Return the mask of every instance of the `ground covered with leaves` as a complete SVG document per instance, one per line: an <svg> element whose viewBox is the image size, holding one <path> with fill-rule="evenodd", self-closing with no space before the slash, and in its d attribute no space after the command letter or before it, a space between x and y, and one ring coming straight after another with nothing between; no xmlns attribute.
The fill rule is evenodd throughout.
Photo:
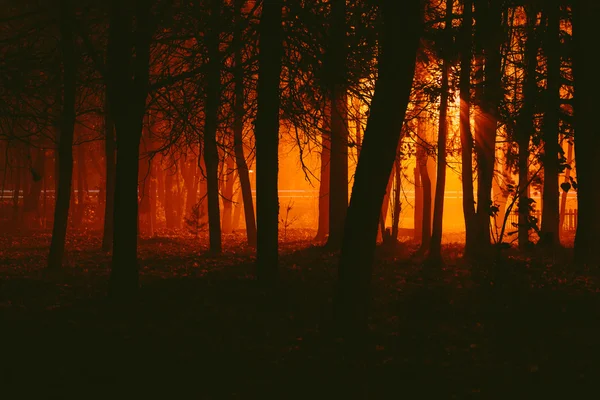
<svg viewBox="0 0 600 400"><path fill-rule="evenodd" d="M336 275L337 255L311 242L312 231L289 231L282 246L280 285L274 299L264 294L254 280L254 253L244 246L242 235L227 235L222 257L208 255L206 239L179 236L165 232L158 237L140 240L141 289L138 298L129 305L113 304L106 296L110 256L100 251L99 232L78 231L69 236L64 270L50 273L44 269L50 237L48 232L0 235L0 300L1 390L12 399L42 394L44 398L94 398L111 396L218 399L449 398L577 398L591 388L600 377L600 286L596 270L571 266L568 248L549 255L535 251L526 255L510 250L491 256L486 264L474 266L462 261L462 245L446 245L444 267L430 266L413 256L415 247L409 243L391 248L379 247L372 285L373 296L369 336L363 347L340 338L331 325L331 307Z"/></svg>

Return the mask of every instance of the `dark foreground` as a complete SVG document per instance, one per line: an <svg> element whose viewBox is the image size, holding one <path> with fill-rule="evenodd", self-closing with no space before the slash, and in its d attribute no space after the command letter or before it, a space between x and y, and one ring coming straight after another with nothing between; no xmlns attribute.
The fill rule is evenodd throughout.
<svg viewBox="0 0 600 400"><path fill-rule="evenodd" d="M410 257L412 248L380 249L373 282L374 298L369 336L364 352L336 337L331 328L331 300L336 274L336 256L310 244L306 233L288 234L282 257L281 286L275 300L265 297L253 280L253 259L236 235L226 239L226 254L220 258L207 257L204 245L191 238L164 237L140 241L142 285L138 300L127 306L112 305L106 297L109 257L98 250L100 243L92 234L81 232L70 236L67 266L59 274L43 271L49 237L46 233L0 236L0 389L2 398L132 398L269 399L327 399L348 398L391 399L442 398L578 398L585 393L597 396L594 386L600 377L600 287L593 271L576 269L560 260L569 260L567 250L553 256L505 254L502 260L473 268L460 260L459 246L447 246L445 268L426 267Z"/></svg>

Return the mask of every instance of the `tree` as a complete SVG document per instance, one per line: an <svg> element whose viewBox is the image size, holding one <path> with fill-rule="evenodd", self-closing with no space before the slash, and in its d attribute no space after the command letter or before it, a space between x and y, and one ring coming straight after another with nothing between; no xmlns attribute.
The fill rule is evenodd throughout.
<svg viewBox="0 0 600 400"><path fill-rule="evenodd" d="M73 170L73 139L76 115L75 111L76 89L76 66L75 43L73 29L75 14L71 0L61 0L59 8L60 18L60 45L62 54L63 70L63 86L62 113L59 128L58 171L59 175L58 190L56 199L52 237L48 259L48 268L53 269L60 268L62 264L64 253L69 211Z"/></svg>
<svg viewBox="0 0 600 400"><path fill-rule="evenodd" d="M354 333L360 334L366 327L370 280L376 242L378 223L388 180L394 163L404 117L409 99L415 67L416 54L422 29L422 14L420 0L400 2L393 0L385 0L379 5L382 22L380 36L381 50L378 61L378 75L366 130L357 169L345 226L339 265L339 278L335 302L335 315L339 324ZM399 24L398 19L402 15L403 23Z"/></svg>
<svg viewBox="0 0 600 400"><path fill-rule="evenodd" d="M149 73L151 33L150 12L152 1L119 0L112 0L111 5L106 74L107 90L111 114L115 124L117 153L114 216L114 238L109 293L116 297L126 297L136 292L139 284L137 253L138 223L138 188L139 150L146 104L149 88Z"/></svg>
<svg viewBox="0 0 600 400"><path fill-rule="evenodd" d="M257 237L256 224L249 173L249 169L246 161L243 144L243 126L245 110L244 105L243 63L241 42L242 38L241 12L245 0L236 0L236 23L234 41L235 42L234 79L234 124L233 128L234 144L234 151L243 201L246 230L248 245L252 247L256 246Z"/></svg>
<svg viewBox="0 0 600 400"><path fill-rule="evenodd" d="M478 182L477 187L477 211L476 215L477 225L477 251L483 254L490 244L490 212L492 204L491 190L494 173L496 133L498 122L498 109L502 95L501 86L501 55L502 31L501 27L502 9L502 2L498 0L474 0L475 7L476 27L475 37L478 50L483 51L483 78L482 87L479 92L481 96L476 98L478 105L475 121L475 148L477 159Z"/></svg>
<svg viewBox="0 0 600 400"><path fill-rule="evenodd" d="M326 65L327 70L328 92L331 109L330 116L331 120L329 181L329 235L327 245L331 248L337 248L341 245L345 218L348 205L348 124L346 64L346 0L331 0L331 22L328 51Z"/></svg>
<svg viewBox="0 0 600 400"><path fill-rule="evenodd" d="M453 0L446 0L445 24L442 48L442 77L438 135L438 144L437 149L438 153L437 176L434 206L434 211L432 232L429 257L430 260L441 261L441 249L443 213L445 190L447 162L446 158L447 150L448 120L447 121L449 91L450 55L449 53L453 42L452 31Z"/></svg>
<svg viewBox="0 0 600 400"><path fill-rule="evenodd" d="M474 246L476 242L476 236L475 203L473 181L473 139L470 120L471 98L471 74L473 31L472 11L473 5L473 0L463 0L462 27L460 41L460 119L459 123L461 148L462 180L463 199L462 204L465 222L465 253L468 255L473 254Z"/></svg>
<svg viewBox="0 0 600 400"><path fill-rule="evenodd" d="M257 112L255 124L256 148L257 233L257 277L266 287L272 287L277 279L278 257L278 216L279 210L278 187L279 106L279 88L282 63L283 43L282 14L283 0L264 0L262 7L262 13L259 26L259 73L257 91Z"/></svg>
<svg viewBox="0 0 600 400"><path fill-rule="evenodd" d="M114 125L109 110L108 95L105 93L104 116L105 146L106 176L106 187L105 194L106 198L105 202L104 225L102 243L102 251L108 251L112 250L114 233L114 208L116 171L115 170L116 165L115 148L115 138Z"/></svg>
<svg viewBox="0 0 600 400"><path fill-rule="evenodd" d="M600 164L597 159L597 150L600 146L600 134L596 116L598 108L598 93L600 93L600 83L597 77L597 69L594 63L589 63L590 44L598 41L597 17L600 12L600 3L592 0L575 0L573 4L573 39L574 43L573 60L575 91L574 100L576 168L578 199L578 223L575 241L575 259L578 264L583 265L588 264L596 267L600 261L600 234L600 207L600 187L596 181L600 173Z"/></svg>
<svg viewBox="0 0 600 400"><path fill-rule="evenodd" d="M219 47L220 43L219 36L220 6L220 0L210 0L210 18L209 31L205 34L208 57L205 92L204 147L204 159L206 168L209 232L209 244L210 252L214 254L220 254L222 250L221 235L221 226L219 204L219 188L218 169L219 159L217 143L218 117L221 93L221 67L222 57Z"/></svg>
<svg viewBox="0 0 600 400"><path fill-rule="evenodd" d="M536 79L537 57L539 42L536 30L536 23L538 12L537 8L529 4L525 9L527 20L527 35L524 53L524 62L525 66L523 80L523 102L517 118L517 140L519 152L518 157L519 182L518 187L518 243L521 250L526 250L529 244L530 209L529 186L530 182L529 175L529 149L531 137L535 130L534 120L535 106L538 91Z"/></svg>
<svg viewBox="0 0 600 400"><path fill-rule="evenodd" d="M560 4L557 0L546 1L547 7L547 19L546 40L544 48L547 58L547 89L545 95L545 105L543 125L543 139L544 153L543 157L544 175L544 181L542 197L543 202L541 227L542 243L550 248L560 244L559 235L559 186L558 179L560 164L559 159L562 155L562 150L559 144L560 88L561 84L560 33Z"/></svg>

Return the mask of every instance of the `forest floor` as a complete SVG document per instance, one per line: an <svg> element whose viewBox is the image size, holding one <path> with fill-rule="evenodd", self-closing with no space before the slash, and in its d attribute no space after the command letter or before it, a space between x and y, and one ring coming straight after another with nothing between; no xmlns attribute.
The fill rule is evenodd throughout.
<svg viewBox="0 0 600 400"><path fill-rule="evenodd" d="M444 247L445 266L429 267L412 255L415 249L411 243L378 250L372 287L373 298L368 343L360 356L331 330L331 303L336 277L337 255L311 244L312 232L291 230L282 246L279 290L275 299L266 297L253 279L253 257L240 235L226 235L222 257L207 255L206 240L166 234L139 242L141 289L136 301L126 306L113 305L106 296L110 256L100 251L99 232L80 231L69 234L65 267L59 272L46 272L44 266L50 239L49 232L0 234L0 392L5 399L28 398L41 394L43 398L155 398L244 399L425 398L578 398L600 378L600 281L597 270L576 269L570 262L570 249L560 250L550 256L535 252L523 256L512 249L490 259L488 264L474 267L461 260L462 245L449 244Z"/></svg>

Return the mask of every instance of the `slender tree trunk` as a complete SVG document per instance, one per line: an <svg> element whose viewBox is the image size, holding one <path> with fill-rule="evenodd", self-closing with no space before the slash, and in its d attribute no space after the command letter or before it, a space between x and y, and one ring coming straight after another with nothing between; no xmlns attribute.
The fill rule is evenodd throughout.
<svg viewBox="0 0 600 400"><path fill-rule="evenodd" d="M564 219L566 211L566 205L567 201L568 191L563 189L561 195L560 212L559 231L562 236L564 229ZM573 146L572 142L568 142L567 159L567 163L570 167L573 161ZM565 171L564 183L569 184L570 186L571 172L571 168L567 168Z"/></svg>
<svg viewBox="0 0 600 400"><path fill-rule="evenodd" d="M256 224L250 179L249 174L249 169L246 160L243 147L243 115L244 111L243 104L243 86L240 85L241 81L239 79L236 89L236 110L235 108L236 117L234 129L234 148L237 168L240 181L241 194L243 201L244 214L248 246L252 247L256 247ZM239 92L237 89L239 86Z"/></svg>
<svg viewBox="0 0 600 400"><path fill-rule="evenodd" d="M24 205L23 210L27 218L27 223L28 227L32 225L34 220L39 219L40 215L40 197L44 185L44 181L46 158L44 149L38 149L34 164L33 165L31 175L33 179L26 197L24 199Z"/></svg>
<svg viewBox="0 0 600 400"><path fill-rule="evenodd" d="M219 183L218 170L219 158L217 144L218 115L220 104L220 84L221 57L219 46L218 17L220 13L219 1L211 0L211 17L213 21L210 31L207 35L207 43L209 59L207 67L205 106L204 137L204 158L206 167L209 232L209 248L211 253L220 254L222 250L221 237L221 228L219 198Z"/></svg>
<svg viewBox="0 0 600 400"><path fill-rule="evenodd" d="M224 233L232 233L233 199L234 182L235 178L235 172L234 161L233 156L226 155L226 159L225 164L226 167L225 182L223 193L223 216L222 229Z"/></svg>
<svg viewBox="0 0 600 400"><path fill-rule="evenodd" d="M279 89L283 50L282 10L283 0L274 0L264 3L259 28L259 72L257 92L257 99L258 107L256 121L256 180L257 202L257 226L258 230L257 245L257 277L267 287L273 287L277 279L278 259L278 218L279 210L278 187L278 155L279 133Z"/></svg>
<svg viewBox="0 0 600 400"><path fill-rule="evenodd" d="M465 252L467 256L472 255L476 241L475 199L474 195L473 174L473 140L470 121L471 89L472 36L473 32L472 23L472 0L463 0L463 16L461 40L460 69L460 128L462 175L462 185L463 195L462 204L465 222Z"/></svg>
<svg viewBox="0 0 600 400"><path fill-rule="evenodd" d="M17 228L19 225L19 202L20 194L22 190L21 185L22 187L22 168L17 168L14 172L15 179L14 180L13 203L12 223L14 228Z"/></svg>
<svg viewBox="0 0 600 400"><path fill-rule="evenodd" d="M542 244L550 248L560 245L559 234L559 155L562 150L559 144L559 125L561 77L560 70L561 65L560 54L560 1L552 0L548 2L548 24L546 34L545 52L547 56L547 88L545 96L545 108L543 124L543 136L544 154L543 158L544 172L544 181L542 197L543 203L541 225Z"/></svg>
<svg viewBox="0 0 600 400"><path fill-rule="evenodd" d="M148 177L148 182L149 188L148 192L149 200L149 231L148 233L150 237L155 237L156 226L157 194L157 185L156 172L157 168L155 159L154 158L150 164L150 173Z"/></svg>
<svg viewBox="0 0 600 400"><path fill-rule="evenodd" d="M6 143L4 153L4 166L2 182L1 190L0 195L0 202L4 203L6 185L7 181L7 177L9 168L9 161L10 151L9 153L10 145L10 141L7 140Z"/></svg>
<svg viewBox="0 0 600 400"><path fill-rule="evenodd" d="M207 200L208 194L206 174L206 168L204 160L204 156L200 156L200 171L202 172L199 177L199 196L201 204L200 205L200 215L201 213L200 223L206 226L208 224Z"/></svg>
<svg viewBox="0 0 600 400"><path fill-rule="evenodd" d="M527 16L527 36L524 55L525 67L523 82L523 105L520 111L517 123L517 138L519 149L518 164L519 162L518 209L518 238L519 248L523 251L527 249L530 243L529 238L529 218L530 214L529 183L529 149L530 139L535 130L534 122L535 104L538 90L536 81L537 55L539 47L539 42L536 36L536 24L538 12L537 8L530 5L525 8Z"/></svg>
<svg viewBox="0 0 600 400"><path fill-rule="evenodd" d="M341 246L348 201L348 118L346 80L345 74L346 68L346 55L345 51L346 31L346 0L331 0L331 22L329 70L331 109L331 134L329 208L329 234L327 246L333 249L337 249Z"/></svg>
<svg viewBox="0 0 600 400"><path fill-rule="evenodd" d="M501 95L501 63L500 46L502 34L501 27L502 3L497 1L488 3L483 0L476 0L475 4L476 18L478 22L476 33L478 41L483 48L484 54L483 59L485 63L482 95L479 101L479 109L476 115L475 134L475 148L477 156L478 177L477 194L477 236L478 240L477 251L483 255L490 246L490 208L492 204L491 190L494 173L496 133L498 121L498 108Z"/></svg>
<svg viewBox="0 0 600 400"><path fill-rule="evenodd" d="M394 175L390 174L386 188L386 190L383 201L382 206L381 212L379 220L379 231L377 237L377 241L386 241L386 226L388 211L389 210L390 196L392 190Z"/></svg>
<svg viewBox="0 0 600 400"><path fill-rule="evenodd" d="M84 150L81 143L77 148L77 180L76 178L77 186L77 206L74 213L74 218L75 226L81 227L83 220L84 212L85 204L84 206L85 198L84 183L85 173L86 175L85 166L85 155Z"/></svg>
<svg viewBox="0 0 600 400"><path fill-rule="evenodd" d="M362 145L362 127L361 118L360 101L359 97L354 99L355 107L355 112L354 119L355 123L356 145L357 158L361 157L360 156L360 152Z"/></svg>
<svg viewBox="0 0 600 400"><path fill-rule="evenodd" d="M413 240L416 241L421 239L421 235L423 215L423 192L420 173L419 172L419 168L415 167L413 171L415 185L414 194L415 192L414 208L413 229L414 227ZM419 165L420 160L417 160L417 166Z"/></svg>
<svg viewBox="0 0 600 400"><path fill-rule="evenodd" d="M164 158L161 156L159 160L157 161L156 166L157 191L157 200L160 204L163 210L165 216L165 220L164 225L161 223L161 227L166 228L166 216L167 212L166 205L166 186L165 179L166 181L165 171L163 166ZM158 214L158 207L156 210Z"/></svg>
<svg viewBox="0 0 600 400"><path fill-rule="evenodd" d="M401 211L401 163L399 158L397 157L395 161L394 172L394 178L395 183L394 192L394 197L392 219L392 233L391 238L393 243L397 242L398 238L399 230L400 215Z"/></svg>
<svg viewBox="0 0 600 400"><path fill-rule="evenodd" d="M114 210L114 235L111 272L109 283L109 294L115 298L126 298L136 293L139 285L137 254L138 226L138 186L140 141L142 136L143 120L148 92L150 48L151 35L149 18L151 2L142 2L134 4L123 0L112 0L107 57L107 87L110 111L115 123L117 153ZM123 68L124 65L131 65L130 69ZM135 18L135 32L133 22Z"/></svg>
<svg viewBox="0 0 600 400"><path fill-rule="evenodd" d="M234 209L232 223L232 228L233 232L237 231L239 229L241 217L241 213L243 206L243 198L241 190L239 190L238 194L237 199L234 205Z"/></svg>
<svg viewBox="0 0 600 400"><path fill-rule="evenodd" d="M139 171L140 171L138 179L139 184L139 215L138 219L139 223L139 234L142 235L151 236L151 226L150 215L151 213L150 196L151 174L152 162L149 158L147 159L140 157L139 164ZM143 153L147 153L146 149Z"/></svg>
<svg viewBox="0 0 600 400"><path fill-rule="evenodd" d="M329 233L329 215L330 193L330 155L331 143L330 120L330 108L327 104L325 107L323 126L321 134L320 176L319 195L318 206L319 212L317 233L315 239L317 241L322 241L326 239Z"/></svg>
<svg viewBox="0 0 600 400"><path fill-rule="evenodd" d="M236 165L240 182L241 195L243 200L245 222L248 246L252 247L256 247L257 233L253 199L248 167L244 151L243 140L243 132L245 111L244 100L244 92L243 46L243 41L242 10L246 0L236 0L236 27L234 40L236 44L234 59L235 66L234 73L234 123L233 130L234 150Z"/></svg>
<svg viewBox="0 0 600 400"><path fill-rule="evenodd" d="M393 0L381 1L381 14L383 18L381 41L381 49L378 66L379 71L360 158L357 167L345 228L339 264L339 279L335 302L335 316L344 333L361 338L366 331L372 266L374 257L378 222L387 184L393 165L411 89L415 67L415 59L421 33L421 2L417 0L400 2ZM397 22L401 15L403 20L402 25Z"/></svg>
<svg viewBox="0 0 600 400"><path fill-rule="evenodd" d="M427 134L427 130L426 123L423 117L419 117L418 124L417 160L422 189L421 232L421 244L419 252L424 253L428 251L431 239L431 233L432 225L431 221L432 217L432 185L431 180L427 166L429 157L428 157L426 149L427 144L425 141Z"/></svg>
<svg viewBox="0 0 600 400"><path fill-rule="evenodd" d="M433 222L429 258L430 260L441 261L441 245L443 226L443 214L445 190L447 162L446 158L447 148L448 122L447 118L449 91L449 75L450 61L448 56L444 55L442 62L442 77L439 122L437 152L438 158L436 188L435 193ZM452 12L453 0L446 0L446 17L444 37L445 45L446 49L452 41Z"/></svg>
<svg viewBox="0 0 600 400"><path fill-rule="evenodd" d="M186 188L186 199L185 204L184 217L191 215L194 206L197 202L198 192L198 171L197 160L193 158L185 162L186 168L185 172L183 175Z"/></svg>
<svg viewBox="0 0 600 400"><path fill-rule="evenodd" d="M575 150L577 161L576 169L578 186L578 221L575 242L575 259L577 263L582 265L586 264L596 267L600 262L600 218L600 186L597 181L600 171L600 165L597 158L597 151L600 146L600 134L597 119L599 105L600 82L597 75L597 66L589 61L590 43L597 43L600 38L597 23L597 17L600 13L600 3L594 1L576 0L573 5L573 31L574 49L573 60L575 91L574 99L575 103L574 113L576 126L575 137Z"/></svg>
<svg viewBox="0 0 600 400"><path fill-rule="evenodd" d="M73 26L75 17L72 3L68 0L60 0L60 44L63 61L63 107L60 124L60 132L58 148L59 175L58 190L56 197L52 237L48 260L48 268L54 269L62 267L68 221L73 169L73 156L72 151L75 120L76 71L75 42L73 32Z"/></svg>
<svg viewBox="0 0 600 400"><path fill-rule="evenodd" d="M175 229L177 225L177 210L175 198L176 184L176 174L170 170L166 170L165 173L165 213L166 225L167 229Z"/></svg>

